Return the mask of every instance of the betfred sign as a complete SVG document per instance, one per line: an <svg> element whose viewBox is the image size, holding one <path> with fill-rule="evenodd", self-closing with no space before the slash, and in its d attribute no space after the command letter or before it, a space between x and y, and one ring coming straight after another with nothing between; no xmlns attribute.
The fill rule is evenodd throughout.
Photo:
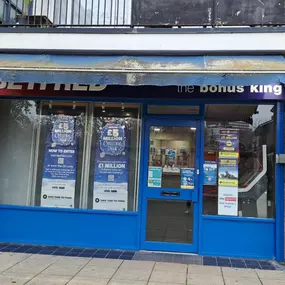
<svg viewBox="0 0 285 285"><path fill-rule="evenodd" d="M105 89L107 85L100 85L94 84L94 85L72 84L57 84L35 83L22 83L6 82L0 81L0 91L1 89L14 90L38 90L43 91L47 90L58 91L62 90L63 91L101 91Z"/></svg>

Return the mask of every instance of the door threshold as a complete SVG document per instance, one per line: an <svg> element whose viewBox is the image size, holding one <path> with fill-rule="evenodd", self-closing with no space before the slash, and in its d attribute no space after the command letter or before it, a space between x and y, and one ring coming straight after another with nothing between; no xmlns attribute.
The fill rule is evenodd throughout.
<svg viewBox="0 0 285 285"><path fill-rule="evenodd" d="M139 250L139 253L145 254L154 253L167 254L182 255L197 256L199 255L196 253L179 252L175 252L163 251L159 251L143 250Z"/></svg>

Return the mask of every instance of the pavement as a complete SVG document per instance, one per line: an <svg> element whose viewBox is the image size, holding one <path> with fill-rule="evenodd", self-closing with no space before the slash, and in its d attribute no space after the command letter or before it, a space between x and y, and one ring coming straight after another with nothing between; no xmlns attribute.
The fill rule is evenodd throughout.
<svg viewBox="0 0 285 285"><path fill-rule="evenodd" d="M236 268L213 266L190 265L186 264L148 261L127 260L61 256L4 252L0 254L0 285L9 285L13 284L20 285L125 285L220 285L285 285L285 271Z"/></svg>

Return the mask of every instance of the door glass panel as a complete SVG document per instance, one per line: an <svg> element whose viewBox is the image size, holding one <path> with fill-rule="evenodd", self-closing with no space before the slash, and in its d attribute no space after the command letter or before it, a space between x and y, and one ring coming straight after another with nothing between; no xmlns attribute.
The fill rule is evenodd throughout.
<svg viewBox="0 0 285 285"><path fill-rule="evenodd" d="M196 128L192 127L160 126L153 126L150 128L149 157L148 186L151 187L175 188L188 189L194 189L195 181L194 182L195 170L195 148Z"/></svg>
<svg viewBox="0 0 285 285"><path fill-rule="evenodd" d="M165 200L159 200L149 199L148 202L147 215L147 219L146 240L148 241L167 242L182 243L193 244L193 202L189 201Z"/></svg>

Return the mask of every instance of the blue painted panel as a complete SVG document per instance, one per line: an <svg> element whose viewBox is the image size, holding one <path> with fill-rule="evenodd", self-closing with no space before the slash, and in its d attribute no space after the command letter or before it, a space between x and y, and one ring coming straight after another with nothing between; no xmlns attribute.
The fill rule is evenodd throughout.
<svg viewBox="0 0 285 285"><path fill-rule="evenodd" d="M67 211L43 209L31 209L28 207L0 207L1 224L0 231L0 242L8 242L34 244L56 245L60 246L87 247L138 250L138 224L139 218L138 214L111 214L102 212L84 211Z"/></svg>
<svg viewBox="0 0 285 285"><path fill-rule="evenodd" d="M200 234L201 238L200 243L199 254L204 255L217 256L242 257L268 259L273 259L275 256L275 224L274 220L266 221L257 221L257 219L222 219L207 217L204 216L202 220L202 225Z"/></svg>
<svg viewBox="0 0 285 285"><path fill-rule="evenodd" d="M0 81L15 82L33 82L83 84L122 85L155 85L162 86L179 85L183 86L188 85L233 85L274 84L285 83L285 75L277 72L285 69L285 61L283 56L173 56L93 56L71 55L40 55L4 54L0 56L1 67L0 76ZM276 74L257 74L259 70L266 71L274 71ZM239 74L240 70L247 71L251 74ZM230 74L229 69L238 73L238 74ZM205 73L197 73L198 70Z"/></svg>

